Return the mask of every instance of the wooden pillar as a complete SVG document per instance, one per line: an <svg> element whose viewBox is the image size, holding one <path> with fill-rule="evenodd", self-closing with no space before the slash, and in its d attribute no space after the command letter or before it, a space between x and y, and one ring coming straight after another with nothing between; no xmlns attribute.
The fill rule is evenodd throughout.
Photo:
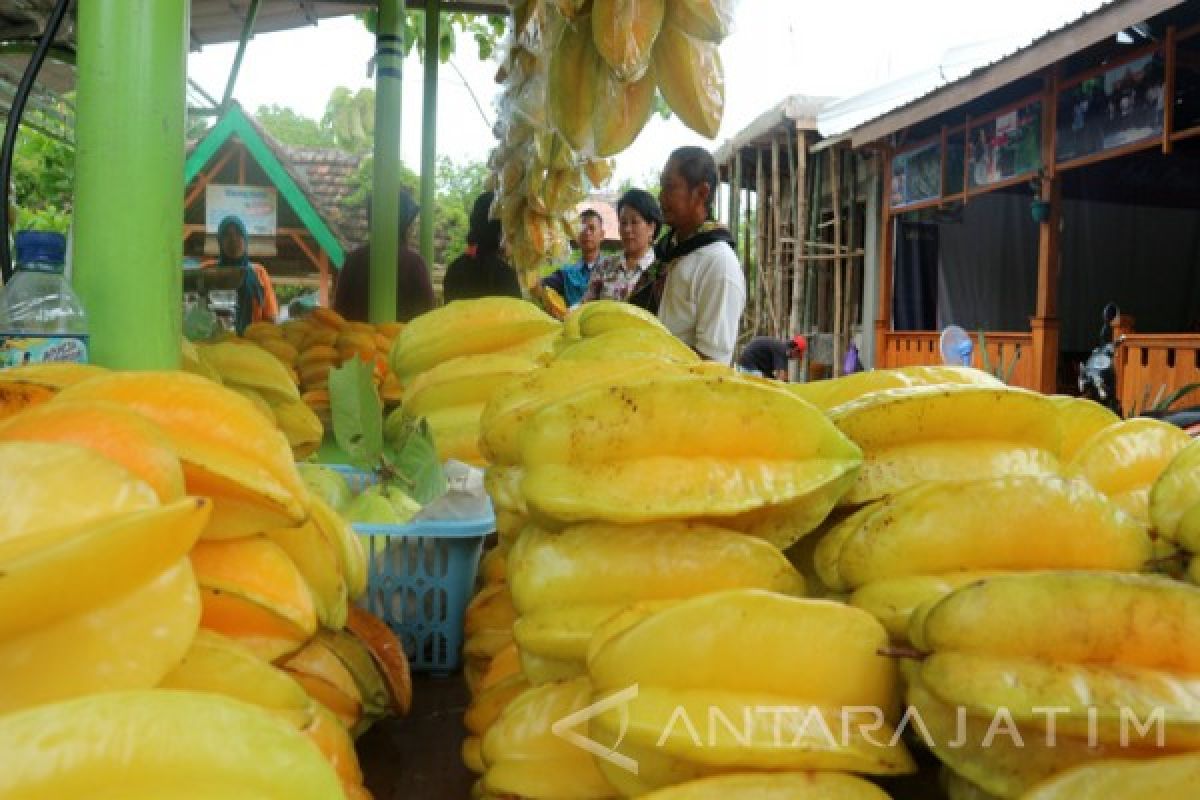
<svg viewBox="0 0 1200 800"><path fill-rule="evenodd" d="M1060 275L1061 182L1055 171L1055 159L1057 71L1046 79L1046 87L1043 94L1042 133L1042 153L1043 173L1040 199L1049 203L1050 211L1047 219L1039 225L1038 274L1035 314L1031 319L1033 380L1033 388L1044 393L1055 393L1057 386L1057 366L1059 350L1060 322L1057 315L1057 299Z"/></svg>
<svg viewBox="0 0 1200 800"><path fill-rule="evenodd" d="M808 144L808 136L806 131L797 131L797 147L796 168L794 176L796 195L793 252L793 279L788 337L795 335L801 329L806 283L807 261L804 257L806 245L806 230L808 222L808 172L807 168ZM791 361L789 368L789 378L794 381L800 378L801 361Z"/></svg>
<svg viewBox="0 0 1200 800"><path fill-rule="evenodd" d="M880 235L879 268L879 306L875 323L875 364L876 368L888 366L886 351L886 335L892 327L892 307L894 252L894 229L895 221L891 213L890 196L892 161L892 151L888 147L884 152L881 186L881 208L882 222Z"/></svg>
<svg viewBox="0 0 1200 800"><path fill-rule="evenodd" d="M1121 311L1112 326L1112 334L1114 342L1118 342L1124 337L1133 334L1136 329L1136 318Z"/></svg>
<svg viewBox="0 0 1200 800"><path fill-rule="evenodd" d="M750 189L743 190L738 189L741 195L739 202L742 212L743 219L741 225L744 234L743 249L743 263L747 272L747 303L751 301L750 292L752 287L751 278L752 243L756 234L751 224L751 216L752 212L750 200Z"/></svg>
<svg viewBox="0 0 1200 800"><path fill-rule="evenodd" d="M324 249L320 249L318 261L319 283L318 298L320 306L327 307L331 307L332 302L331 293L331 276L330 263L328 255Z"/></svg>
<svg viewBox="0 0 1200 800"><path fill-rule="evenodd" d="M837 145L830 148L831 170L831 200L833 215L833 256L832 263L833 279L832 352L831 375L837 378L841 373L843 350L843 332L844 250L842 236L842 209L841 205L843 172L842 167L843 150Z"/></svg>
<svg viewBox="0 0 1200 800"><path fill-rule="evenodd" d="M735 149L732 156L732 160L729 170L729 185L727 217L729 227L736 243L740 238L740 232L738 228L739 217L740 177L740 153Z"/></svg>

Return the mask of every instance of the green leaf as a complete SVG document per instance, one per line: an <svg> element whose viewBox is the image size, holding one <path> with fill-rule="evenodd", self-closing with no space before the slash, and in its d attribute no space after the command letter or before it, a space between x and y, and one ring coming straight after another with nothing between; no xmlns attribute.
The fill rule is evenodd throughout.
<svg viewBox="0 0 1200 800"><path fill-rule="evenodd" d="M1156 398L1151 410L1158 412L1164 413L1170 410L1172 406L1188 394L1200 389L1200 383L1190 383L1171 393L1164 398L1162 396L1166 388L1165 383L1160 389L1159 394Z"/></svg>
<svg viewBox="0 0 1200 800"><path fill-rule="evenodd" d="M673 113L669 105L660 92L656 91L654 101L653 111L659 115L663 120L670 119Z"/></svg>
<svg viewBox="0 0 1200 800"><path fill-rule="evenodd" d="M1007 385L1011 385L1011 380L1022 352L1020 344L1017 344L1015 348L1013 358L1003 370L1003 374L1001 380Z"/></svg>
<svg viewBox="0 0 1200 800"><path fill-rule="evenodd" d="M1000 377L996 374L996 370L991 362L987 347L986 337L983 330L978 330L979 349L981 357L982 370L996 377Z"/></svg>
<svg viewBox="0 0 1200 800"><path fill-rule="evenodd" d="M335 441L350 457L353 465L361 469L374 470L379 466L383 451L383 430L382 405L372 379L372 369L357 357L330 371L328 382Z"/></svg>
<svg viewBox="0 0 1200 800"><path fill-rule="evenodd" d="M444 471L436 449L432 433L424 419L405 416L391 433L384 447L385 481L397 485L422 505L426 505L446 492L447 486Z"/></svg>

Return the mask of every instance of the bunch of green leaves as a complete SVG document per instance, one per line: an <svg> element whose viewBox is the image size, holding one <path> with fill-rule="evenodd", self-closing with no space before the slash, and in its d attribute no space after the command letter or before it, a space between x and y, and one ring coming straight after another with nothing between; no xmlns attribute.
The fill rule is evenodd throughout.
<svg viewBox="0 0 1200 800"><path fill-rule="evenodd" d="M41 208L30 208L18 205L16 222L14 230L51 231L66 234L70 226L72 218L72 211L68 208L59 208L52 205L48 205Z"/></svg>
<svg viewBox="0 0 1200 800"><path fill-rule="evenodd" d="M332 148L337 147L337 140L332 128L315 119L305 116L288 107L272 104L260 106L254 114L255 119L267 133L280 142L291 146Z"/></svg>
<svg viewBox="0 0 1200 800"><path fill-rule="evenodd" d="M399 487L420 504L426 505L447 492L446 479L430 430L423 419L408 420L388 437L384 437L383 406L372 380L372 368L360 359L355 358L330 371L328 383L335 440L355 467L375 473L382 484Z"/></svg>
<svg viewBox="0 0 1200 800"><path fill-rule="evenodd" d="M507 28L507 15L483 15L461 12L443 12L440 16L437 46L439 62L446 63L457 50L457 35L461 33L469 36L475 40L480 61L489 59L495 51ZM406 56L415 48L423 62L427 48L426 44L424 12L407 12L403 21L404 52ZM376 33L378 25L378 10L370 10L358 16L371 33Z"/></svg>
<svg viewBox="0 0 1200 800"><path fill-rule="evenodd" d="M16 230L36 230L66 232L70 224L73 204L74 148L59 138L51 136L24 125L18 133L12 167L13 201L17 208Z"/></svg>
<svg viewBox="0 0 1200 800"><path fill-rule="evenodd" d="M320 124L322 129L331 133L334 145L345 152L361 155L371 152L373 145L375 114L375 91L369 87L354 90L344 87L336 87L331 93L326 105L325 113Z"/></svg>
<svg viewBox="0 0 1200 800"><path fill-rule="evenodd" d="M280 282L276 282L274 288L278 304L282 307L299 298L309 295L315 294L312 287L301 284L292 284Z"/></svg>
<svg viewBox="0 0 1200 800"><path fill-rule="evenodd" d="M1127 418L1137 417L1146 414L1154 415L1167 413L1172 410L1173 406L1185 397L1200 389L1200 383L1190 383L1168 394L1166 383L1160 385L1152 402L1151 400L1148 386L1144 388L1140 405L1135 403L1134 407L1127 413Z"/></svg>
<svg viewBox="0 0 1200 800"><path fill-rule="evenodd" d="M983 370L987 372L1006 384L1010 384L1016 366L1021 356L1021 348L1018 343L1015 348L1012 358L1006 361L1002 356L998 363L993 363L987 348L987 342L985 332L981 329L978 333L980 355Z"/></svg>

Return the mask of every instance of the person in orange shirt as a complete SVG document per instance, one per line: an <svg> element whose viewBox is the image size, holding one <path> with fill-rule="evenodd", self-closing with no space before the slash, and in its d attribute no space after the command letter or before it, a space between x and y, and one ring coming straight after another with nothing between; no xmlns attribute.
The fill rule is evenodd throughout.
<svg viewBox="0 0 1200 800"><path fill-rule="evenodd" d="M260 321L275 322L279 312L277 300L269 274L261 264L251 262L248 257L248 236L244 224L238 216L231 215L222 219L218 226L217 236L220 256L215 262L209 262L203 266L242 267L245 271L245 279L238 291L238 310L234 325L240 335L250 323Z"/></svg>

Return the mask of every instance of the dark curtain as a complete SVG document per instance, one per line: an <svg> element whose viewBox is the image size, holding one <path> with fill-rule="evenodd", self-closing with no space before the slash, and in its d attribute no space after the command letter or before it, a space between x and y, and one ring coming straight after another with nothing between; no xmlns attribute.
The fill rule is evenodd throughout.
<svg viewBox="0 0 1200 800"><path fill-rule="evenodd" d="M1063 269L1058 305L1063 324L1061 342L1063 350L1086 351L1095 346L1104 304L1115 301L1123 313L1134 317L1137 331L1149 333L1187 332L1200 330L1200 211L1193 209L1073 202L1065 203L1065 221L1062 241Z"/></svg>
<svg viewBox="0 0 1200 800"><path fill-rule="evenodd" d="M898 224L893 289L893 310L894 330L937 330L938 264L938 228L936 224L903 221Z"/></svg>
<svg viewBox="0 0 1200 800"><path fill-rule="evenodd" d="M1030 215L1030 193L994 192L971 199L956 218L942 223L939 229L939 268L938 330L954 323L973 333L981 329L991 331L1027 331L1035 310L1037 283L1038 227Z"/></svg>

